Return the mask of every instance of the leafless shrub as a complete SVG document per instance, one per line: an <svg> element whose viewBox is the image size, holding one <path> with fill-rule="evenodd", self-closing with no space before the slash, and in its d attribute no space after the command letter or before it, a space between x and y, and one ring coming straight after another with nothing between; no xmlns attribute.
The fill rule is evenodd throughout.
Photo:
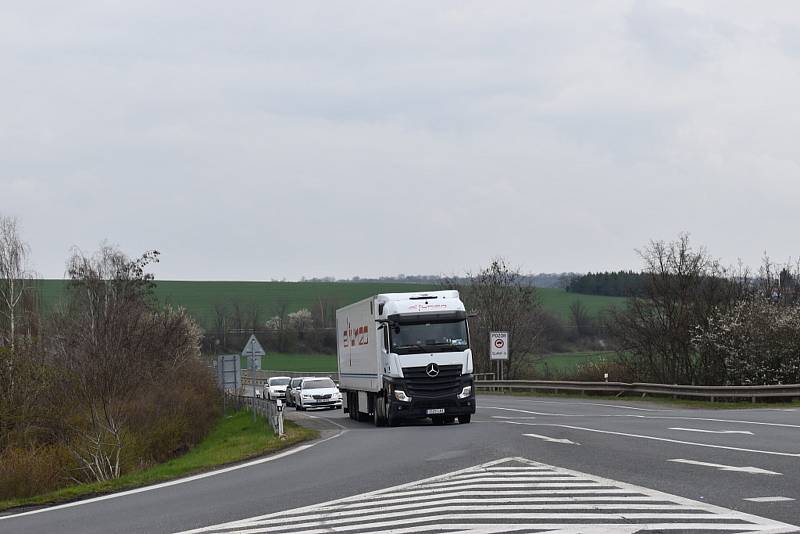
<svg viewBox="0 0 800 534"><path fill-rule="evenodd" d="M706 328L711 317L720 310L730 309L746 291L747 283L739 274L733 275L703 249L693 249L687 235L682 235L674 242L653 241L639 253L645 265L646 280L641 296L630 298L625 309L611 309L607 326L621 348L620 360L637 378L665 383L713 384L724 380L724 362L710 353L698 354L692 342L692 335L696 327Z"/></svg>
<svg viewBox="0 0 800 534"><path fill-rule="evenodd" d="M509 331L511 350L508 363L508 378L515 378L529 363L528 356L536 353L543 340L544 335L540 317L542 310L535 288L527 283L518 269L510 268L502 258L498 258L487 267L475 274L467 274L466 283L460 284L455 280L446 280L446 285L459 289L468 310L477 312L477 316L470 319L473 359L476 373L492 372L492 363L489 358L488 344L490 331Z"/></svg>

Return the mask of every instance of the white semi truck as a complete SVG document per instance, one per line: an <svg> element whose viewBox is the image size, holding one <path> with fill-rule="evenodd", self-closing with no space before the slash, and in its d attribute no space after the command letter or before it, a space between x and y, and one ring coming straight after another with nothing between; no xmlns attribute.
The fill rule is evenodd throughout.
<svg viewBox="0 0 800 534"><path fill-rule="evenodd" d="M431 418L434 424L452 423L457 417L459 423L469 423L475 410L475 395L472 376L473 364L466 310L457 290L420 293L398 293L380 294L336 310L338 366L344 411L353 419L362 421L373 420L376 426L395 425L402 419Z"/></svg>

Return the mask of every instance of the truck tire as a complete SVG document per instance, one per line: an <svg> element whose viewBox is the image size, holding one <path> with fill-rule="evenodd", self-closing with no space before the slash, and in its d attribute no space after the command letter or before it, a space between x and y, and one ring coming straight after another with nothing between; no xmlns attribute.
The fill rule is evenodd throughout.
<svg viewBox="0 0 800 534"><path fill-rule="evenodd" d="M356 396L353 392L348 392L348 412L350 419L356 421L357 419L357 413Z"/></svg>
<svg viewBox="0 0 800 534"><path fill-rule="evenodd" d="M466 424L470 423L471 419L471 414L465 414L467 415L462 415L458 416L458 420L459 424Z"/></svg>
<svg viewBox="0 0 800 534"><path fill-rule="evenodd" d="M376 427L382 427L386 425L386 402L382 396L376 396L374 400L374 406L373 413L374 423Z"/></svg>

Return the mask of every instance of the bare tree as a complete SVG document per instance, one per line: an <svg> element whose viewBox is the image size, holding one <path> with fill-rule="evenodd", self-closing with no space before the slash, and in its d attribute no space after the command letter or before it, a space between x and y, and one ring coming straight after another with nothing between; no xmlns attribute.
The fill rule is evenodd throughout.
<svg viewBox="0 0 800 534"><path fill-rule="evenodd" d="M32 287L32 275L27 266L27 262L29 251L27 244L23 242L19 234L16 220L9 217L0 216L0 312L5 320L5 327L0 333L0 344L10 345L13 349L17 336L18 327L22 313L21 311L23 300Z"/></svg>
<svg viewBox="0 0 800 534"><path fill-rule="evenodd" d="M620 359L639 379L670 383L710 384L722 382L725 375L724 362L719 359L710 359L698 353L692 342L693 331L698 327L705 328L718 309L727 309L739 299L747 284L746 280L732 274L726 269L703 248L693 249L688 235L683 234L674 242L653 241L639 254L644 262L646 278L642 295L628 299L625 309L613 309L609 311L608 328L620 345Z"/></svg>
<svg viewBox="0 0 800 534"><path fill-rule="evenodd" d="M569 308L576 336L581 337L590 336L594 334L594 323L586 307L580 299L576 299L570 304Z"/></svg>
<svg viewBox="0 0 800 534"><path fill-rule="evenodd" d="M72 423L67 430L76 436L68 442L88 480L103 481L120 477L120 457L124 443L125 405L132 401L152 372L146 361L154 324L153 305L153 275L144 272L145 267L158 259L158 251L149 252L137 259L131 260L114 248L104 245L95 255L88 257L76 251L69 262L70 296L67 309L55 318L55 332L53 336L53 353L65 370L66 397L76 401L88 418L86 423Z"/></svg>
<svg viewBox="0 0 800 534"><path fill-rule="evenodd" d="M468 310L478 312L470 321L473 356L476 372L490 372L492 363L489 358L488 347L490 331L509 331L511 351L508 363L508 376L513 378L521 373L530 362L530 357L535 353L543 339L543 327L539 317L542 311L535 288L526 282L519 270L510 268L502 258L497 258L487 267L475 274L468 273L465 285L460 285L454 280L446 281L447 286L459 288Z"/></svg>

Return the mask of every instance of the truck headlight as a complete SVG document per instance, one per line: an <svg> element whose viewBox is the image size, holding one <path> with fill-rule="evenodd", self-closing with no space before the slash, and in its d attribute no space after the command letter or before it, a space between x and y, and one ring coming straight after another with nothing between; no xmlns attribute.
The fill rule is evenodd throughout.
<svg viewBox="0 0 800 534"><path fill-rule="evenodd" d="M471 395L472 391L472 386L467 386L463 387L462 391L458 396L459 399L463 399L468 397Z"/></svg>
<svg viewBox="0 0 800 534"><path fill-rule="evenodd" d="M412 400L411 397L407 396L405 392L402 390L395 390L394 393L395 398L400 401L405 402L409 402Z"/></svg>

